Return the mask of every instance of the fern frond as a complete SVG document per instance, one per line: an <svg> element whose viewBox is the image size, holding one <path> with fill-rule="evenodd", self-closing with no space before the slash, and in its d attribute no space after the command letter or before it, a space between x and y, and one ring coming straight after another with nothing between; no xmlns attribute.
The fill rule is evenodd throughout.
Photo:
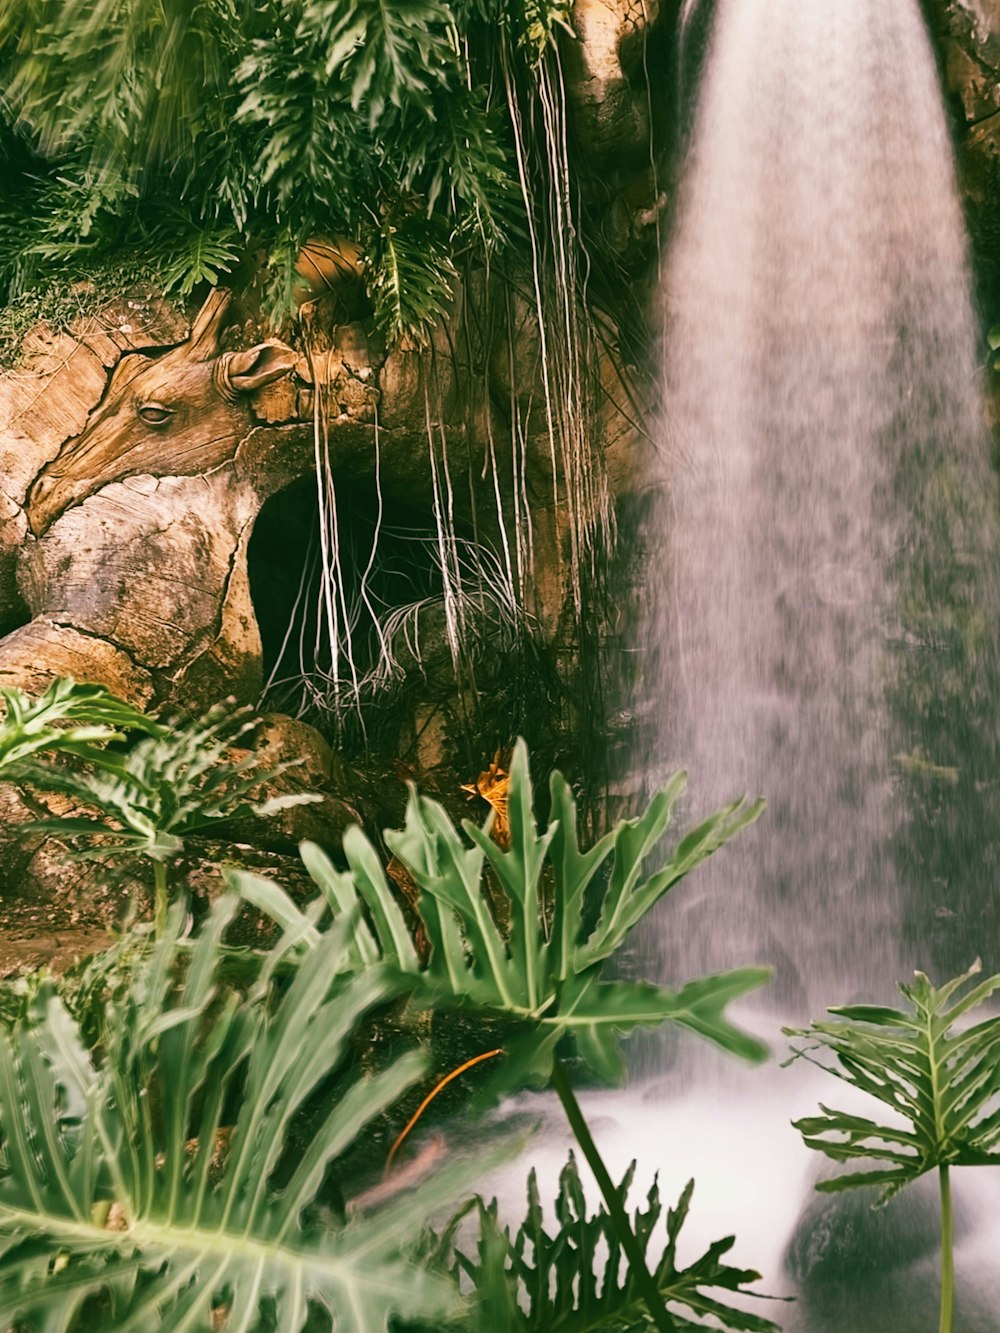
<svg viewBox="0 0 1000 1333"><path fill-rule="evenodd" d="M406 337L418 346L427 343L433 325L443 314L450 303L457 274L448 246L446 233L436 220L419 214L407 216L397 221L387 219L379 229L370 282L377 322L390 343Z"/></svg>

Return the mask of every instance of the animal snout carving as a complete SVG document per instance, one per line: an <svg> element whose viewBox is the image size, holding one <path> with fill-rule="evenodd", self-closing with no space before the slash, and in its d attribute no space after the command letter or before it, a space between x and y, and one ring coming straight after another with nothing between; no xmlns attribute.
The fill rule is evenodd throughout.
<svg viewBox="0 0 1000 1333"><path fill-rule="evenodd" d="M106 393L81 434L68 442L38 476L28 494L27 515L32 531L39 536L64 510L112 482L133 474L190 475L209 470L230 459L250 425L249 394L291 372L297 358L291 348L272 339L249 349L219 354L220 342L230 295L224 291L213 291L199 313L186 342L157 357L134 352L123 357L113 372Z"/></svg>

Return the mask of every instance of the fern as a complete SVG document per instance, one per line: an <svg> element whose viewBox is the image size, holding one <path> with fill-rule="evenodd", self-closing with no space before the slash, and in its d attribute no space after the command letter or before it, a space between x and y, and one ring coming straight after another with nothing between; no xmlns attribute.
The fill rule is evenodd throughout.
<svg viewBox="0 0 1000 1333"><path fill-rule="evenodd" d="M201 282L215 287L223 273L230 274L241 258L240 238L234 227L211 228L194 224L181 210L175 210L169 218L152 232L150 240L160 248L160 270L165 292L175 291L181 298L187 298Z"/></svg>
<svg viewBox="0 0 1000 1333"><path fill-rule="evenodd" d="M300 30L285 13L277 17L274 29L253 42L233 73L241 96L235 115L236 125L245 131L253 147L253 173L259 182L258 198L279 222L289 225L297 235L305 235L312 225L341 227L349 217L353 196L370 192L353 188L358 182L370 183L371 163L366 158L367 143L363 120L352 107L340 84L324 75L323 51L312 34Z"/></svg>
<svg viewBox="0 0 1000 1333"><path fill-rule="evenodd" d="M328 79L340 79L348 86L351 106L356 111L364 107L370 129L377 128L387 105L410 108L432 116L431 89L450 85L456 66L456 51L449 37L454 22L448 5L437 0L357 0L347 7L339 0L312 0L304 5L300 31L313 34L325 49L324 73Z"/></svg>
<svg viewBox="0 0 1000 1333"><path fill-rule="evenodd" d="M406 217L399 222L388 220L379 229L373 276L371 284L376 318L390 340L408 337L418 344L426 344L432 326L448 306L457 275L445 236L433 220L419 215Z"/></svg>
<svg viewBox="0 0 1000 1333"><path fill-rule="evenodd" d="M227 753L257 726L251 709L233 709L231 700L186 723L158 724L146 721L147 734L124 755L82 753L89 765L78 769L33 761L30 755L9 762L8 775L45 791L60 793L92 810L95 814L34 820L22 826L25 831L66 836L84 843L76 858L102 860L131 856L143 857L153 864L157 931L165 929L168 904L167 867L183 853L188 838L248 815L267 816L288 807L320 800L314 793L285 794L258 802L252 793L262 784L295 766L294 760L266 767L254 752L234 761Z"/></svg>
<svg viewBox="0 0 1000 1333"><path fill-rule="evenodd" d="M98 844L78 853L81 857L101 859L139 854L158 862L170 862L182 852L187 837L249 813L269 814L287 806L320 799L312 794L280 796L258 804L250 795L260 784L293 766L296 760L266 767L253 752L235 761L226 757L228 752L254 729L257 720L250 709L221 705L189 723L160 726L114 762L107 756L100 768L70 769L25 761L10 765L13 776L47 790L61 793L98 810L103 818L56 818L32 821L30 830L75 836Z"/></svg>

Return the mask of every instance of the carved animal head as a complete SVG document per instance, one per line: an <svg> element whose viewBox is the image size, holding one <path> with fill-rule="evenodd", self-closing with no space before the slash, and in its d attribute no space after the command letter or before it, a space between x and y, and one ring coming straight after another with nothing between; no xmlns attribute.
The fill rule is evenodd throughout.
<svg viewBox="0 0 1000 1333"><path fill-rule="evenodd" d="M249 394L289 373L297 359L291 348L272 339L247 350L220 354L219 345L230 294L214 290L195 320L188 341L157 357L134 352L124 356L113 371L105 393L82 433L65 444L58 455L41 471L28 494L27 513L32 531L39 536L66 508L116 480L134 474L193 475L227 462L251 425Z"/></svg>

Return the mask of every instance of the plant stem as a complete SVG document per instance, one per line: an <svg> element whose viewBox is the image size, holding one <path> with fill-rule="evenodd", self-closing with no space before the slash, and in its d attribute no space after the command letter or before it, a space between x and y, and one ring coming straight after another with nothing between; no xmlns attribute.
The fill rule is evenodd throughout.
<svg viewBox="0 0 1000 1333"><path fill-rule="evenodd" d="M941 1285L939 1333L952 1333L954 1292L953 1226L952 1198L949 1166L944 1164L939 1167L941 1222Z"/></svg>
<svg viewBox="0 0 1000 1333"><path fill-rule="evenodd" d="M576 1098L562 1063L557 1059L553 1066L552 1083L565 1111L574 1135L597 1181L609 1213L610 1218L639 1286L643 1298L655 1324L660 1333L676 1333L676 1327L666 1308L656 1284L647 1267L643 1251L633 1231L625 1209L591 1134L581 1108Z"/></svg>
<svg viewBox="0 0 1000 1333"><path fill-rule="evenodd" d="M161 939L166 932L169 902L168 895L168 872L166 863L155 859L153 863L154 871L155 903L154 912L155 932L157 940Z"/></svg>

